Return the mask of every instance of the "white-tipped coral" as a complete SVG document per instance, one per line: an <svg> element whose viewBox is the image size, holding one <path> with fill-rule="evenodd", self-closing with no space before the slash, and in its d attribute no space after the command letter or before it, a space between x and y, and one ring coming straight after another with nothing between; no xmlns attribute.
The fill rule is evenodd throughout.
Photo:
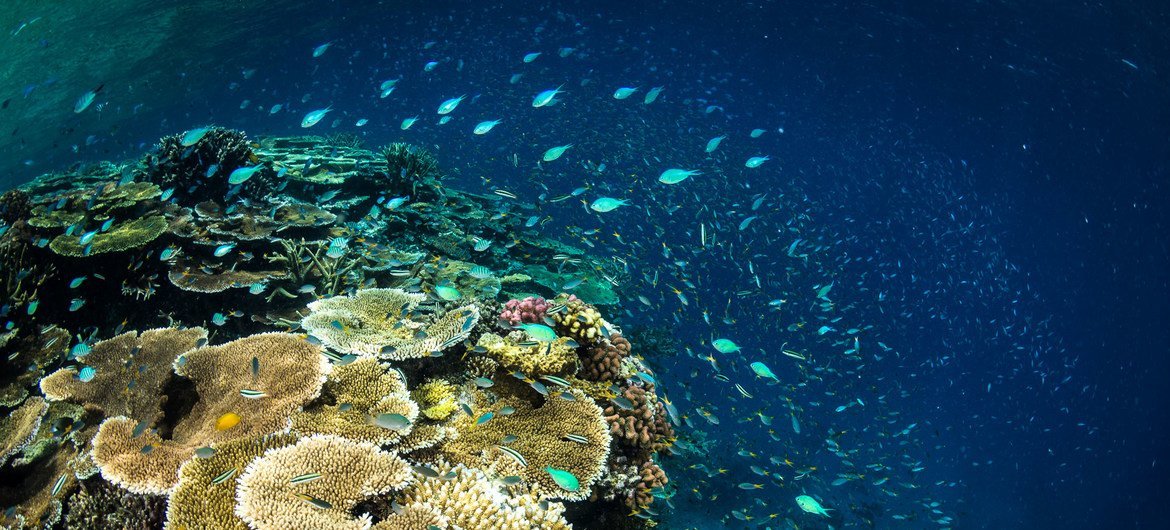
<svg viewBox="0 0 1170 530"><path fill-rule="evenodd" d="M235 512L254 530L323 529L364 530L371 526L369 515L351 516L350 512L361 500L407 486L413 477L409 464L394 454L379 450L376 446L333 436L310 436L290 446L270 450L249 465L240 475Z"/></svg>
<svg viewBox="0 0 1170 530"><path fill-rule="evenodd" d="M537 496L524 492L512 494L495 482L481 470L458 465L452 467L440 465L438 469L440 476L435 478L425 478L406 491L402 504L414 510L430 509L428 513L437 513L447 520L447 527L467 530L568 529L572 526L563 518L564 504L543 501ZM389 530L396 527L382 524L377 525L376 530ZM390 518L386 523L393 522L394 518Z"/></svg>

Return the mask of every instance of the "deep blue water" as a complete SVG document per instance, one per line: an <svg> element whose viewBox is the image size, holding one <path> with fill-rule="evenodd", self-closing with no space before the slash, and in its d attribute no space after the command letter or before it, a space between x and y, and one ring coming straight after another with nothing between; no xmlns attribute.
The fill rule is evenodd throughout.
<svg viewBox="0 0 1170 530"><path fill-rule="evenodd" d="M1170 169L1170 16L1159 2L1079 3L940 2L787 2L630 4L582 2L556 5L326 2L183 20L193 27L115 80L91 71L92 83L62 90L74 96L102 82L103 114L18 114L40 92L8 94L4 167L14 183L78 161L138 156L162 135L213 122L257 135L300 134L303 114L331 104L333 113L307 133L356 132L371 146L403 140L431 147L461 187L555 196L588 184L588 200L606 194L633 203L604 216L589 212L575 199L547 206L549 232L599 228L592 251L629 262L622 326L670 328L683 351L650 358L670 396L693 424L684 440L710 439L712 455L682 454L666 462L678 492L662 519L673 527L783 527L787 517L806 527L1165 528L1168 405L1168 173ZM827 521L801 515L791 499L806 492L837 512ZM672 188L655 182L665 167L698 168L704 173ZM434 109L442 100L468 94L448 125L438 125ZM555 107L532 109L534 94L564 84L566 92ZM785 384L768 386L746 367L753 360L765 360ZM6 88L62 77L76 65L47 64L45 79L8 80ZM60 28L27 44L68 49L67 31ZM546 148L573 143L564 161L534 166ZM744 351L733 356L714 353L711 339L732 337ZM502 125L481 138L470 133L474 123L499 118ZM379 82L400 77L399 89L379 99ZM822 308L815 291L831 282L831 309ZM642 96L652 86L666 87L657 102L643 105ZM703 152L708 138L729 135L715 154ZM610 97L622 85L640 89L626 101ZM756 154L772 158L754 171L742 163ZM781 354L781 347L810 355L803 364ZM398 123L416 114L423 118L407 132ZM320 58L310 56L314 46L334 42ZM833 487L840 473L864 475ZM520 60L529 52L543 52L529 65ZM699 224L714 239L702 245Z"/></svg>

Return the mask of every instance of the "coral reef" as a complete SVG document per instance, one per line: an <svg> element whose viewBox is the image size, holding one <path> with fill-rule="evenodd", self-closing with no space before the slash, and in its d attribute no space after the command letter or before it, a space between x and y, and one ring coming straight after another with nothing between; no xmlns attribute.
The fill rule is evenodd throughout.
<svg viewBox="0 0 1170 530"><path fill-rule="evenodd" d="M184 138L193 131L162 138L154 153L144 159L146 179L162 187L174 189L174 195L196 201L225 198L229 190L228 176L235 170L259 162L245 134L239 131L211 126L193 145L184 145ZM252 198L266 197L275 187L275 171L264 170L244 183L241 195Z"/></svg>
<svg viewBox="0 0 1170 530"><path fill-rule="evenodd" d="M574 371L577 364L577 355L574 349L569 345L570 339L566 337L560 337L549 343L528 344L517 338L516 334L503 337L489 333L481 335L475 346L480 349L488 356L497 361L503 367L520 371L531 376L544 375L565 375Z"/></svg>
<svg viewBox="0 0 1170 530"><path fill-rule="evenodd" d="M601 475L610 450L610 433L601 410L581 391L570 389L547 399L542 406L535 408L526 401L515 399L503 399L476 412L474 417L463 415L454 424L460 435L443 445L442 452L453 462L478 467L494 462L508 463L512 460L497 448L506 436L514 436L515 440L505 445L520 454L527 463L517 472L543 498L579 500L589 497L591 486ZM556 484L544 469L549 466L571 472L581 484L577 491L569 491ZM515 410L510 415L503 411L505 406ZM489 412L489 419L483 420Z"/></svg>
<svg viewBox="0 0 1170 530"><path fill-rule="evenodd" d="M583 348L580 355L581 363L581 368L578 374L582 379L598 382L607 381L616 381L622 377L622 361L630 355L631 345L620 333L612 333L609 338L600 340Z"/></svg>
<svg viewBox="0 0 1170 530"><path fill-rule="evenodd" d="M651 385L643 386L627 386L620 395L633 404L633 408L626 408L613 403L604 408L605 418L609 423L609 429L615 438L630 446L648 449L655 452L667 448L673 442L674 432L667 418L664 406L658 399Z"/></svg>
<svg viewBox="0 0 1170 530"><path fill-rule="evenodd" d="M175 361L175 373L190 379L199 398L184 417L178 420L168 438L129 418L117 417L104 421L93 441L93 459L100 466L103 477L136 493L168 493L176 485L178 468L200 447L242 438L279 432L288 428L290 416L320 393L326 368L319 348L294 335L278 333L264 333L243 338L218 346L205 346L188 352ZM249 374L248 367L257 368Z"/></svg>
<svg viewBox="0 0 1170 530"><path fill-rule="evenodd" d="M168 226L164 218L158 214L116 223L107 231L93 235L86 240L88 234L76 235L63 234L53 239L49 246L55 252L64 256L80 257L113 252L118 252L145 246L165 232Z"/></svg>
<svg viewBox="0 0 1170 530"><path fill-rule="evenodd" d="M382 366L376 358L366 357L344 365L335 367L329 376L322 393L332 403L308 409L293 416L291 429L303 435L330 434L357 441L385 445L394 443L410 433L410 428L419 415L419 406L412 400L399 373ZM400 429L385 428L371 422L370 418L385 414L398 414L408 421L407 425Z"/></svg>
<svg viewBox="0 0 1170 530"><path fill-rule="evenodd" d="M160 328L144 331L140 334L132 331L95 343L87 354L77 359L78 367L62 368L41 380L40 385L43 394L50 400L75 402L96 410L107 416L124 416L151 424L161 415L164 398L162 387L171 374L171 365L178 357L206 341L207 331L202 328L181 329ZM93 371L84 380L78 376L81 370Z"/></svg>
<svg viewBox="0 0 1170 530"><path fill-rule="evenodd" d="M269 450L288 446L297 442L298 436L290 434L275 434L235 440L214 445L211 456L188 459L179 469L178 482L166 505L166 530L247 530L248 526L235 512L237 480L241 472L253 461ZM217 482L225 473L230 473L231 477Z"/></svg>
<svg viewBox="0 0 1170 530"><path fill-rule="evenodd" d="M573 295L566 296L558 297L556 301L564 305L564 309L551 315L556 324L558 333L569 336L577 340L582 344L588 344L602 338L602 318L596 308Z"/></svg>
<svg viewBox="0 0 1170 530"><path fill-rule="evenodd" d="M64 524L66 528L101 530L157 530L164 525L167 500L159 496L134 494L100 480L89 480L81 482L79 492L70 499L65 510Z"/></svg>
<svg viewBox="0 0 1170 530"><path fill-rule="evenodd" d="M405 492L402 505L415 513L414 517L439 514L441 520L446 520L446 528L460 528L466 530L541 529L546 530L568 529L572 526L563 518L564 506L559 503L543 501L538 497L527 492L513 494L501 490L493 480L481 470L461 465L449 466L442 465L436 470L440 477L424 478ZM374 526L379 530L389 530L395 528L387 523L395 521L389 518L386 524Z"/></svg>
<svg viewBox="0 0 1170 530"><path fill-rule="evenodd" d="M442 379L433 379L424 383L411 392L411 396L420 406L422 415L430 420L441 421L446 419L458 409L456 386Z"/></svg>
<svg viewBox="0 0 1170 530"><path fill-rule="evenodd" d="M381 451L376 446L331 436L310 436L290 446L270 450L247 466L239 478L236 512L253 530L283 530L297 528L364 529L370 526L369 516L351 517L350 512L358 502L370 497L405 487L414 477L409 465L395 454Z"/></svg>
<svg viewBox="0 0 1170 530"><path fill-rule="evenodd" d="M25 448L36 436L41 427L43 417L48 407L45 401L39 397L31 397L25 403L0 419L0 467L4 464L14 455Z"/></svg>

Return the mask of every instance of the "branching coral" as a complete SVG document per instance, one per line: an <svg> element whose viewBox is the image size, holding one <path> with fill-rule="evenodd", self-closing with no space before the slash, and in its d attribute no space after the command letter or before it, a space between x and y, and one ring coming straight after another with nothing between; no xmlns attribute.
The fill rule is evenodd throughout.
<svg viewBox="0 0 1170 530"><path fill-rule="evenodd" d="M290 417L320 392L328 364L318 347L295 335L278 333L266 333L245 337L222 345L197 348L175 360L175 373L191 379L200 398L186 415L178 421L168 439L128 418L119 417L105 420L94 439L93 457L106 479L137 493L167 493L175 485L179 466L202 446L281 431L288 428Z"/></svg>
<svg viewBox="0 0 1170 530"><path fill-rule="evenodd" d="M432 379L418 386L411 394L412 398L421 406L421 414L428 419L436 421L441 421L446 419L458 409L456 386L442 379Z"/></svg>
<svg viewBox="0 0 1170 530"><path fill-rule="evenodd" d="M441 464L438 469L440 477L423 479L406 491L401 504L412 510L424 510L433 516L436 512L446 519L447 527L474 530L546 529L551 530L570 529L571 525L563 518L564 504L542 501L540 497L526 492L511 494L501 490L494 481L481 470L458 465L452 467ZM394 517L376 526L374 530L393 530Z"/></svg>
<svg viewBox="0 0 1170 530"><path fill-rule="evenodd" d="M182 354L194 348L207 339L207 330L200 328L181 329L161 328L144 331L140 335L132 331L95 343L88 354L78 359L79 364L93 369L92 380L84 381L78 377L80 368L63 368L40 380L41 391L50 400L75 402L100 411L107 416L127 416L136 420L152 423L160 415L163 402L163 385L170 376L172 363Z"/></svg>
<svg viewBox="0 0 1170 530"><path fill-rule="evenodd" d="M575 370L577 363L577 356L574 349L570 346L568 337L559 337L554 342L524 345L511 337L505 338L491 333L482 335L477 342L477 348L482 348L485 354L499 362L504 368L521 371L531 376L544 375L565 375Z"/></svg>
<svg viewBox="0 0 1170 530"><path fill-rule="evenodd" d="M8 224L12 224L19 220L23 220L28 218L32 208L30 197L27 192L17 189L13 189L5 192L0 196L0 220Z"/></svg>
<svg viewBox="0 0 1170 530"><path fill-rule="evenodd" d="M391 193L400 194L417 194L419 184L429 180L438 180L442 178L437 159L428 151L420 147L404 143L392 143L381 150L387 165L387 176Z"/></svg>
<svg viewBox="0 0 1170 530"><path fill-rule="evenodd" d="M69 499L64 520L65 528L95 530L155 530L163 526L166 507L166 501L163 497L134 494L103 481L94 480L81 482L79 492Z"/></svg>
<svg viewBox="0 0 1170 530"><path fill-rule="evenodd" d="M255 530L283 530L299 528L367 529L371 523L368 514L353 518L349 513L359 502L369 497L407 486L414 476L409 465L395 454L381 451L376 446L333 436L312 436L299 441L294 445L270 450L249 465L239 477L236 513Z"/></svg>
<svg viewBox="0 0 1170 530"><path fill-rule="evenodd" d="M222 199L229 190L228 176L235 170L258 161L244 133L224 128L211 127L192 146L183 145L186 133L173 135L162 138L156 152L146 158L147 178L163 187L173 188L178 196L191 198L197 201L212 198ZM268 196L275 187L275 172L265 169L254 175L242 185L244 196L258 198Z"/></svg>
<svg viewBox="0 0 1170 530"><path fill-rule="evenodd" d="M335 367L326 382L323 393L331 403L304 411L293 416L293 431L304 434L331 434L358 441L384 445L393 443L409 434L411 426L418 417L419 407L411 398L402 379L397 372L380 365L376 358L366 357L345 365ZM410 422L402 429L388 429L375 424L371 419L383 414L399 414Z"/></svg>
<svg viewBox="0 0 1170 530"><path fill-rule="evenodd" d="M429 356L465 339L472 326L478 321L479 313L473 305L450 311L429 326L407 318L404 314L412 311L426 296L395 289L363 289L350 296L341 296L319 300L309 304L310 313L302 321L302 327L332 349L343 353L367 356L375 355L385 359L398 360Z"/></svg>
<svg viewBox="0 0 1170 530"><path fill-rule="evenodd" d="M476 417L462 416L454 423L460 435L443 445L442 450L452 461L472 466L480 466L500 460L511 461L497 448L509 434L517 439L506 445L520 454L528 462L520 473L524 480L535 488L542 497L575 500L587 498L592 485L601 474L609 451L611 436L601 410L583 392L568 389L568 396L560 396L560 390L539 408L534 408L524 400L505 398L477 412ZM576 491L569 491L559 486L544 469L548 466L569 471L579 480L580 488ZM503 412L504 407L511 407L515 411L509 415ZM493 416L482 422L483 415L490 412Z"/></svg>
<svg viewBox="0 0 1170 530"><path fill-rule="evenodd" d="M557 326L558 334L566 335L574 338L583 344L588 344L600 339L602 335L602 319L600 313L593 307L574 295L570 295L564 299L563 295L556 300L564 304L564 309L551 315Z"/></svg>
<svg viewBox="0 0 1170 530"><path fill-rule="evenodd" d="M266 255L267 260L284 268L297 287L315 282L315 291L321 295L335 295L341 292L345 285L356 285L360 283L360 261L347 253L337 257L328 256L328 243L280 240L282 252Z"/></svg>
<svg viewBox="0 0 1170 530"><path fill-rule="evenodd" d="M631 347L630 342L618 333L612 333L608 339L602 339L581 349L581 368L578 373L580 378L592 381L615 381L621 378L622 372L622 362L630 353Z"/></svg>
<svg viewBox="0 0 1170 530"><path fill-rule="evenodd" d="M166 511L166 530L248 530L245 522L235 514L234 508L236 500L237 480L242 472L251 462L271 449L289 446L298 440L297 436L290 434L275 434L235 440L215 445L213 454L206 458L198 457L187 460L179 469L178 483L168 501ZM232 477L217 483L217 479L230 472Z"/></svg>

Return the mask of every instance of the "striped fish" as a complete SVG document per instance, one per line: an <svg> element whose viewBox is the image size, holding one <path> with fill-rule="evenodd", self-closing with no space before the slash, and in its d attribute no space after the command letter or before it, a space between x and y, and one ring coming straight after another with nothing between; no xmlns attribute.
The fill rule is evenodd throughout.
<svg viewBox="0 0 1170 530"><path fill-rule="evenodd" d="M290 484L294 485L308 483L316 480L321 478L323 476L319 473L309 473L305 474L299 475L290 479Z"/></svg>
<svg viewBox="0 0 1170 530"><path fill-rule="evenodd" d="M241 389L239 394L243 397L250 399L257 399L262 398L268 395L262 391L247 389Z"/></svg>
<svg viewBox="0 0 1170 530"><path fill-rule="evenodd" d="M238 471L238 467L234 467L216 476L212 481L212 485L217 485L222 483L232 478Z"/></svg>
<svg viewBox="0 0 1170 530"><path fill-rule="evenodd" d="M589 440L581 435L573 434L566 434L562 439L582 444L588 444Z"/></svg>
<svg viewBox="0 0 1170 530"><path fill-rule="evenodd" d="M499 450L516 461L522 466L527 467L527 461L520 453L515 450L505 446L496 446Z"/></svg>

